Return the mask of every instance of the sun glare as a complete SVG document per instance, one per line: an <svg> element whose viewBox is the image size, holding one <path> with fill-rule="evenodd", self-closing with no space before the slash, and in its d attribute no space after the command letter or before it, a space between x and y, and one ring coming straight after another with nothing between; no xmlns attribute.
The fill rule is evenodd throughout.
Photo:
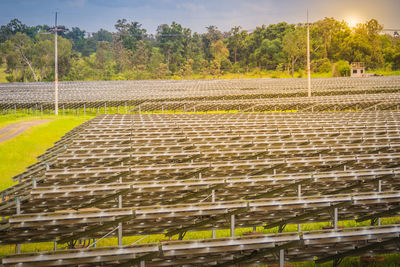
<svg viewBox="0 0 400 267"><path fill-rule="evenodd" d="M347 24L348 22L349 27L354 28L360 23L361 23L361 20L359 18L355 17L348 17L350 18L346 19Z"/></svg>

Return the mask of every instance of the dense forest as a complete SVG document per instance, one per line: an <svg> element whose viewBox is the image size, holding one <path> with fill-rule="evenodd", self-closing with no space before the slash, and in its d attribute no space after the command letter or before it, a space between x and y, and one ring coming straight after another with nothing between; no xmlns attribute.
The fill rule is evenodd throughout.
<svg viewBox="0 0 400 267"><path fill-rule="evenodd" d="M59 74L60 80L68 81L75 80L117 80L219 77L228 73L259 73L266 72L283 73L289 77L303 77L306 61L306 28L304 24L288 24L284 22L267 26L263 25L250 32L234 26L229 32L222 32L215 26L208 26L205 33L197 34L175 22L170 25L165 24L158 26L156 34L149 34L139 22L130 22L125 19L119 19L115 25L115 33L102 29L90 34L77 27L70 29L63 26L58 27ZM312 73L329 73L334 76L345 76L349 74L349 62L365 62L368 69L374 70L379 69L389 71L400 69L400 38L398 34L390 35L382 33L383 26L373 19L352 29L346 22L328 18L310 24ZM6 25L0 26L0 69L5 71L8 82L32 81L50 81L54 79L54 36L51 32L51 27L46 25L28 26L17 19L13 19Z"/></svg>

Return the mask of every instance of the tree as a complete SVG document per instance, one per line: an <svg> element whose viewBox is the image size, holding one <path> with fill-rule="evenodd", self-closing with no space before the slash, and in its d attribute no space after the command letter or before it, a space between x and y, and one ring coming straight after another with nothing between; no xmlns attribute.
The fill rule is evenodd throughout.
<svg viewBox="0 0 400 267"><path fill-rule="evenodd" d="M9 52L7 59L7 64L9 68L15 68L16 70L22 66L27 66L31 72L33 77L34 81L38 82L38 76L34 69L33 62L34 52L32 48L33 47L33 43L32 39L25 34L17 33L9 39L6 43L6 48Z"/></svg>
<svg viewBox="0 0 400 267"><path fill-rule="evenodd" d="M18 33L25 33L25 32L28 28L28 26L24 24L20 21L17 19L13 19L6 25L2 25L0 28L0 43L4 42L12 36Z"/></svg>
<svg viewBox="0 0 400 267"><path fill-rule="evenodd" d="M245 31L241 31L240 33L241 26L236 26L238 27L233 27L230 32L231 36L227 39L227 47L229 51L232 58L234 64L236 64L238 60L239 57L240 59L243 55L245 46L245 41L247 36L247 32Z"/></svg>
<svg viewBox="0 0 400 267"><path fill-rule="evenodd" d="M211 44L223 39L223 35L221 31L219 31L217 27L213 25L206 27L207 31L207 33L201 35L202 39L203 52L205 56L205 59L210 60L212 59L211 46Z"/></svg>
<svg viewBox="0 0 400 267"><path fill-rule="evenodd" d="M7 69L12 72L9 79L16 81L20 80L21 81L39 81L54 78L54 43L51 36L38 36L34 38L30 38L26 34L18 33L8 39L2 46L2 49L6 56ZM59 74L61 79L69 72L70 66L72 45L69 40L59 37L58 42Z"/></svg>
<svg viewBox="0 0 400 267"><path fill-rule="evenodd" d="M64 37L72 41L73 47L74 50L77 51L82 52L85 46L85 36L86 32L77 27L72 27L72 30L67 32Z"/></svg>
<svg viewBox="0 0 400 267"><path fill-rule="evenodd" d="M340 32L345 31L346 31L348 27L343 23L341 23L333 18L325 18L322 20L318 21L313 25L315 25L314 30L314 35L313 33L314 40L319 38L322 40L323 48L323 56L324 58L328 58L332 56L332 50L331 52L332 43L334 36L340 34Z"/></svg>
<svg viewBox="0 0 400 267"><path fill-rule="evenodd" d="M189 29L185 29L179 24L175 22L172 22L171 26L164 24L158 26L156 37L160 51L163 54L169 69L173 73L177 71L184 65L188 51L188 42L190 38L191 33Z"/></svg>
<svg viewBox="0 0 400 267"><path fill-rule="evenodd" d="M301 27L297 27L294 31L287 33L283 40L283 51L287 57L291 61L292 77L294 77L295 64L298 60L306 55L306 33L305 28Z"/></svg>
<svg viewBox="0 0 400 267"><path fill-rule="evenodd" d="M146 30L142 28L142 24L138 22L134 21L135 22L128 23L126 19L119 19L115 25L117 32L119 40L121 40L125 48L130 50L133 52L135 52L137 48L137 43L141 40L143 40L146 36Z"/></svg>
<svg viewBox="0 0 400 267"><path fill-rule="evenodd" d="M104 41L107 42L111 43L113 40L113 34L107 30L101 29L100 30L94 33L93 32L92 38L98 42Z"/></svg>
<svg viewBox="0 0 400 267"><path fill-rule="evenodd" d="M211 51L213 56L215 60L211 62L213 63L210 65L214 67L218 70L218 74L219 74L221 67L222 62L229 56L229 51L223 43L222 40L218 40L218 41L212 44L211 47Z"/></svg>

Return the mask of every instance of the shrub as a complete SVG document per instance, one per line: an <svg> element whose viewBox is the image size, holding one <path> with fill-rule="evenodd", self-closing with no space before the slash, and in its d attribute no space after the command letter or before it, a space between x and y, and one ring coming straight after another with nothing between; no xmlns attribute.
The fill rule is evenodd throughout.
<svg viewBox="0 0 400 267"><path fill-rule="evenodd" d="M351 68L348 62L343 60L339 61L334 64L333 72L333 76L336 77L348 77L350 76Z"/></svg>
<svg viewBox="0 0 400 267"><path fill-rule="evenodd" d="M328 59L324 58L325 59L318 59L311 62L311 69L313 72L322 73L328 73L332 71L332 65L330 61Z"/></svg>

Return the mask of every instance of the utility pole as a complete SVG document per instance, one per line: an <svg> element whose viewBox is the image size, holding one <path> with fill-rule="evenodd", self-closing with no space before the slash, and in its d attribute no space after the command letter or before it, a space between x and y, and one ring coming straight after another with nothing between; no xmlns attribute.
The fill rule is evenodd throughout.
<svg viewBox="0 0 400 267"><path fill-rule="evenodd" d="M308 97L311 97L311 76L310 59L310 37L309 20L309 13L307 8L307 66L308 84Z"/></svg>
<svg viewBox="0 0 400 267"><path fill-rule="evenodd" d="M55 34L55 81L55 115L58 115L58 42L57 38L58 36L57 15L57 11L55 14L55 26L54 30Z"/></svg>

